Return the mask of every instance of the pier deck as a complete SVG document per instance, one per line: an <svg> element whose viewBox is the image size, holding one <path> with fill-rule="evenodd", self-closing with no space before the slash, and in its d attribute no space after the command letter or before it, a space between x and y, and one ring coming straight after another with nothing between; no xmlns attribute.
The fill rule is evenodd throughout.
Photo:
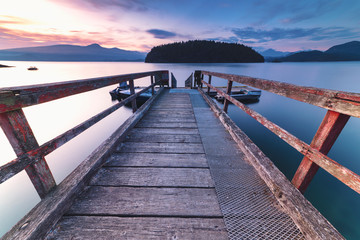
<svg viewBox="0 0 360 240"><path fill-rule="evenodd" d="M244 155L230 135L197 90L172 89L166 91L156 99L148 111L120 144L90 181L84 192L78 197L57 224L48 233L45 239L229 239L303 239L304 237L289 216L285 213L271 192L252 166L244 160Z"/></svg>

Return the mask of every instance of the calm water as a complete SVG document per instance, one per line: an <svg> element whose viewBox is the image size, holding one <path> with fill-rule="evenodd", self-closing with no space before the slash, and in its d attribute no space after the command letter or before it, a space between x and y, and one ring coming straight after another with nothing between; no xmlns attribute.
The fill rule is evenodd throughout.
<svg viewBox="0 0 360 240"><path fill-rule="evenodd" d="M3 64L12 65L17 67L0 69L0 87L15 86L72 80L103 76L164 69L172 71L178 80L178 86L184 86L184 80L196 69L252 76L302 85L355 92L360 92L360 62L328 63L274 63L252 64L163 64L123 63L35 62L0 62ZM23 109L39 143L44 143L113 104L108 93L114 87L110 87ZM360 239L360 196L333 177L320 169L305 195L318 210L348 239ZM292 100L263 91L260 101L249 106L309 144L326 112L320 108ZM57 183L61 182L65 177L124 121L132 114L129 108L122 108L62 147L46 157ZM254 120L232 105L229 105L229 115L270 158L290 180L302 158L302 156ZM8 181L0 185L0 237L40 200L26 175L22 172ZM360 174L360 150L358 146L360 135L360 119L351 118L329 154L331 158L355 172ZM16 157L13 151L2 131L0 133L1 165ZM214 83L219 86L225 86L227 82L214 78ZM32 72L25 69L31 65L36 65L40 70ZM150 79L142 79L138 85L147 85Z"/></svg>

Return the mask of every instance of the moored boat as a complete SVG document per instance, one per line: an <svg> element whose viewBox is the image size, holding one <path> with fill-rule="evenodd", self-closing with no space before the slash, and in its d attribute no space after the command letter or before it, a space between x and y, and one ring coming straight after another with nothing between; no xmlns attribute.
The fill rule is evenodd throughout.
<svg viewBox="0 0 360 240"><path fill-rule="evenodd" d="M115 89L109 92L113 100L120 100L120 101L125 99L131 95L130 88L127 84L126 82L123 82ZM144 103L152 96L152 92L151 89L148 89L148 90L142 93L136 98L137 104L141 104L140 105ZM143 87L135 87L134 89L135 93L136 93L144 89Z"/></svg>
<svg viewBox="0 0 360 240"><path fill-rule="evenodd" d="M37 70L38 70L38 68L34 66L29 66L31 67L27 68L27 70L32 70L30 71Z"/></svg>
<svg viewBox="0 0 360 240"><path fill-rule="evenodd" d="M232 97L239 101L258 101L261 95L261 90L257 90L246 87L247 88L240 88L240 90L234 91L231 92L230 95ZM224 99L224 97L222 95L218 94L216 96L215 94L215 99L217 99L219 101L223 101Z"/></svg>

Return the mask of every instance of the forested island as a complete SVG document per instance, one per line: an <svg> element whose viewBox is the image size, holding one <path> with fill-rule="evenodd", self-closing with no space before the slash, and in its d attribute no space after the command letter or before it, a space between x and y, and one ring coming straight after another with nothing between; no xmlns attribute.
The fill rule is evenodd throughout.
<svg viewBox="0 0 360 240"><path fill-rule="evenodd" d="M146 57L144 62L151 63L245 63L264 62L264 57L251 48L241 44L220 42L201 40L192 40L194 41L179 42L153 47Z"/></svg>

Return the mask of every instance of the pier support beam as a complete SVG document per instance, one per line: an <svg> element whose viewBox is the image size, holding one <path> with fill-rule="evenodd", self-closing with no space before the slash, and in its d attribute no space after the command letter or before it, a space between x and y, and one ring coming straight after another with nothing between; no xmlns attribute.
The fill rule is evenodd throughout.
<svg viewBox="0 0 360 240"><path fill-rule="evenodd" d="M135 93L134 80L130 80L129 82L130 90L130 95L136 94ZM137 111L137 105L136 100L135 98L132 102L132 105L133 113Z"/></svg>
<svg viewBox="0 0 360 240"><path fill-rule="evenodd" d="M18 157L26 153L39 147L34 135L22 109L18 109L20 110L16 110L3 113L0 114L0 124L4 132ZM25 170L30 178L36 190L41 198L44 198L51 189L56 186L55 181L46 161L45 161L44 157L39 157L36 162L32 164L25 168Z"/></svg>
<svg viewBox="0 0 360 240"><path fill-rule="evenodd" d="M229 80L228 82L226 94L228 95L232 94L231 93L233 82ZM226 114L228 110L229 100L228 101L225 97L224 99L224 103L223 110Z"/></svg>
<svg viewBox="0 0 360 240"><path fill-rule="evenodd" d="M328 153L350 117L350 116L329 110L325 116L322 122L311 143L310 146L314 148L320 152L326 155ZM308 186L315 175L319 167L318 165L311 161L308 157L304 156L304 157L297 170L291 182L303 193L305 192Z"/></svg>

